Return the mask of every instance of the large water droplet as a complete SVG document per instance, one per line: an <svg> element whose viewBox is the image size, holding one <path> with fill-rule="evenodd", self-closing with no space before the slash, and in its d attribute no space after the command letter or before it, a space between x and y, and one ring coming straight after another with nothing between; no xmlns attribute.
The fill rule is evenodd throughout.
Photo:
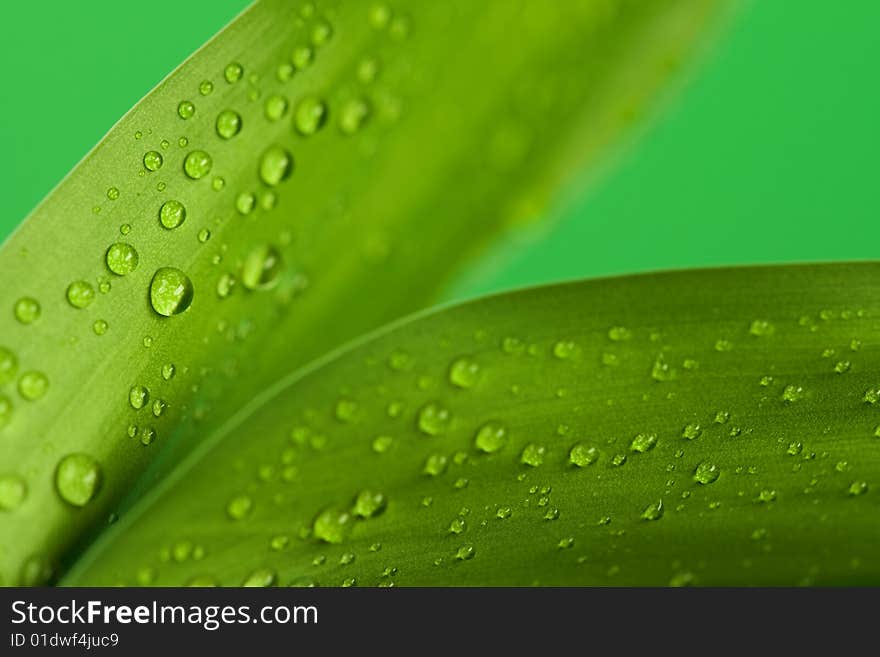
<svg viewBox="0 0 880 657"><path fill-rule="evenodd" d="M10 474L0 475L0 510L5 511L11 511L20 506L27 496L27 486L25 481L21 476Z"/></svg>
<svg viewBox="0 0 880 657"><path fill-rule="evenodd" d="M263 183L271 187L276 186L289 177L293 168L293 159L289 152L281 146L273 145L264 152L261 158L259 166L259 176Z"/></svg>
<svg viewBox="0 0 880 657"><path fill-rule="evenodd" d="M191 179L196 180L200 179L210 173L213 163L211 156L206 152L202 150L196 150L191 152L186 156L183 166L185 174Z"/></svg>
<svg viewBox="0 0 880 657"><path fill-rule="evenodd" d="M30 324L39 319L41 312L40 304L37 300L30 297L23 297L17 301L14 307L14 313L17 320L23 324Z"/></svg>
<svg viewBox="0 0 880 657"><path fill-rule="evenodd" d="M283 263L281 255L274 247L265 244L254 248L248 253L242 265L241 276L241 281L245 288L252 290L268 289L276 283L279 275L283 268Z"/></svg>
<svg viewBox="0 0 880 657"><path fill-rule="evenodd" d="M223 139L230 139L238 134L242 127L242 118L238 113L232 110L224 110L219 113L216 120L215 128L218 135Z"/></svg>
<svg viewBox="0 0 880 657"><path fill-rule="evenodd" d="M129 402L132 408L136 410L139 410L147 404L149 400L149 390L145 387L140 385L131 387L129 394Z"/></svg>
<svg viewBox="0 0 880 657"><path fill-rule="evenodd" d="M67 299L71 306L79 309L83 309L89 306L94 301L95 295L94 287L86 281L75 281L68 286L66 294Z"/></svg>
<svg viewBox="0 0 880 657"><path fill-rule="evenodd" d="M186 210L183 204L176 200L168 200L160 207L159 216L160 222L163 227L170 230L178 227L183 224L186 218Z"/></svg>
<svg viewBox="0 0 880 657"><path fill-rule="evenodd" d="M163 157L158 151L148 151L143 158L144 167L150 172L154 172L160 169L164 163Z"/></svg>
<svg viewBox="0 0 880 657"><path fill-rule="evenodd" d="M307 97L299 102L294 117L294 126L297 132L304 136L310 136L319 131L326 121L327 111L325 103L316 97Z"/></svg>
<svg viewBox="0 0 880 657"><path fill-rule="evenodd" d="M706 461L704 461L697 465L694 474L694 480L702 484L710 484L715 482L720 476L720 469L716 464Z"/></svg>
<svg viewBox="0 0 880 657"><path fill-rule="evenodd" d="M123 276L135 271L139 262L139 256L136 250L132 245L125 243L115 243L109 247L106 253L106 263L109 270L116 275Z"/></svg>
<svg viewBox="0 0 880 657"><path fill-rule="evenodd" d="M160 315L168 317L182 313L190 307L194 294L194 289L188 276L178 269L170 267L164 267L156 271L150 285L150 301L153 308Z"/></svg>
<svg viewBox="0 0 880 657"><path fill-rule="evenodd" d="M578 443L571 448L569 455L569 459L572 464L578 467L585 467L594 464L599 458L600 454L598 449L593 446L588 445L584 443Z"/></svg>
<svg viewBox="0 0 880 657"><path fill-rule="evenodd" d="M101 483L101 470L97 461L89 455L78 453L66 455L59 463L55 475L56 489L61 498L66 502L74 506L83 507L96 495Z"/></svg>

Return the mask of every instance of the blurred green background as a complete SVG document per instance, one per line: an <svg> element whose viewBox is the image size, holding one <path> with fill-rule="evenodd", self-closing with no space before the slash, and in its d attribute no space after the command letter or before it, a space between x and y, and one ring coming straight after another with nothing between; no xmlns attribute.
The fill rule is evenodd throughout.
<svg viewBox="0 0 880 657"><path fill-rule="evenodd" d="M869 0L781 2L742 1L740 11L691 78L598 182L569 191L539 226L502 242L448 291L449 298L562 279L657 269L743 263L877 258L874 246L880 236L877 207L880 99L877 72L880 68L880 2ZM0 238L5 238L28 212L139 98L247 4L244 0L216 0L210 4L152 0L148 4L93 0L87 3L47 2L15 3L6 7L0 29L0 61L6 62L0 90L0 140L6 153L0 162L6 204L0 222Z"/></svg>

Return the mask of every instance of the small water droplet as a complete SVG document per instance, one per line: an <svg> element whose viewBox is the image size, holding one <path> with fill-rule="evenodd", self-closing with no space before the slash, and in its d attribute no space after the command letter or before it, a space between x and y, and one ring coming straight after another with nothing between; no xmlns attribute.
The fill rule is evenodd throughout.
<svg viewBox="0 0 880 657"><path fill-rule="evenodd" d="M800 386L792 384L788 384L784 389L781 396L781 399L786 402L791 403L799 401L805 397L804 389Z"/></svg>
<svg viewBox="0 0 880 657"><path fill-rule="evenodd" d="M351 525L351 517L348 512L335 509L328 509L318 514L313 523L312 532L315 538L321 541L332 544L339 544L343 542Z"/></svg>
<svg viewBox="0 0 880 657"><path fill-rule="evenodd" d="M18 359L14 352L5 347L0 346L0 386L14 380L18 370Z"/></svg>
<svg viewBox="0 0 880 657"><path fill-rule="evenodd" d="M339 118L339 127L342 133L346 135L353 135L359 131L369 116L370 112L369 106L365 100L361 99L352 99L344 105Z"/></svg>
<svg viewBox="0 0 880 657"><path fill-rule="evenodd" d="M147 404L149 400L149 390L143 386L138 385L131 388L129 394L129 402L132 408L136 410L139 410Z"/></svg>
<svg viewBox="0 0 880 657"><path fill-rule="evenodd" d="M224 77L227 82L231 84L240 80L243 75L243 67L234 61L226 66L224 72Z"/></svg>
<svg viewBox="0 0 880 657"><path fill-rule="evenodd" d="M188 276L178 269L170 267L165 267L157 270L152 279L150 286L150 301L153 308L159 315L170 317L184 312L190 307L194 294L193 286Z"/></svg>
<svg viewBox="0 0 880 657"><path fill-rule="evenodd" d="M383 512L387 506L387 499L382 493L369 490L363 490L358 495L353 506L352 511L354 515L365 519L377 516Z"/></svg>
<svg viewBox="0 0 880 657"><path fill-rule="evenodd" d="M775 326L767 320L761 319L757 319L751 322L749 331L751 335L760 337L772 335L775 331Z"/></svg>
<svg viewBox="0 0 880 657"><path fill-rule="evenodd" d="M102 319L97 319L93 324L93 332L98 336L103 336L108 331L109 325L107 321Z"/></svg>
<svg viewBox="0 0 880 657"><path fill-rule="evenodd" d="M23 324L31 324L40 318L41 312L41 307L38 301L30 297L23 297L18 300L14 307L14 314L17 320Z"/></svg>
<svg viewBox="0 0 880 657"><path fill-rule="evenodd" d="M199 232L197 238L199 242L204 244L210 240L211 235L211 231L206 228L202 228Z"/></svg>
<svg viewBox="0 0 880 657"><path fill-rule="evenodd" d="M423 467L422 473L435 477L444 473L448 464L448 459L444 454L434 453L428 456Z"/></svg>
<svg viewBox="0 0 880 657"><path fill-rule="evenodd" d="M418 416L417 425L419 430L426 435L433 436L442 435L447 431L452 420L452 416L448 409L438 402L429 402L420 409Z"/></svg>
<svg viewBox="0 0 880 657"><path fill-rule="evenodd" d="M677 378L677 371L669 365L662 353L657 355L657 356L652 367L651 376L655 381L662 382L672 381Z"/></svg>
<svg viewBox="0 0 880 657"><path fill-rule="evenodd" d="M325 103L317 97L310 96L301 100L298 105L294 117L294 126L297 132L304 136L310 136L318 132L325 123L327 115L327 108Z"/></svg>
<svg viewBox="0 0 880 657"><path fill-rule="evenodd" d="M656 446L657 440L656 434L652 434L640 433L633 438L630 445L630 451L638 453L644 453L651 450Z"/></svg>
<svg viewBox="0 0 880 657"><path fill-rule="evenodd" d="M36 401L40 399L45 395L49 388L49 381L44 373L36 371L24 372L19 380L18 385L18 391L22 398L28 401Z"/></svg>
<svg viewBox="0 0 880 657"><path fill-rule="evenodd" d="M493 453L497 452L503 448L507 441L507 432L506 427L499 422L494 421L490 421L481 426L477 432L474 440L476 448L481 451L487 453Z"/></svg>
<svg viewBox="0 0 880 657"><path fill-rule="evenodd" d="M162 376L164 380L169 381L175 377L176 371L176 366L172 363L168 363L162 366Z"/></svg>
<svg viewBox="0 0 880 657"><path fill-rule="evenodd" d="M264 102L264 113L266 118L270 121L277 121L284 117L287 112L289 105L287 100L284 96L278 95L272 95Z"/></svg>
<svg viewBox="0 0 880 657"><path fill-rule="evenodd" d="M261 568L250 573L241 584L242 587L268 587L273 586L276 580L276 574L271 569Z"/></svg>
<svg viewBox="0 0 880 657"><path fill-rule="evenodd" d="M254 504L250 496L246 495L239 495L234 497L227 503L226 510L227 514L232 520L239 521L245 519L252 512Z"/></svg>
<svg viewBox="0 0 880 657"><path fill-rule="evenodd" d="M236 282L236 280L234 276L228 273L223 273L217 281L216 291L219 298L224 299L228 297L233 292Z"/></svg>
<svg viewBox="0 0 880 657"><path fill-rule="evenodd" d="M91 501L99 489L101 482L101 470L97 461L89 455L78 453L73 453L62 458L57 467L55 474L55 486L58 493L64 501L74 506L83 507Z"/></svg>
<svg viewBox="0 0 880 657"><path fill-rule="evenodd" d="M259 176L263 183L271 187L276 186L288 178L292 172L293 166L293 159L289 152L281 146L273 145L264 152L261 158L259 166Z"/></svg>
<svg viewBox="0 0 880 657"><path fill-rule="evenodd" d="M869 488L868 483L864 481L855 481L848 487L848 494L851 496L857 496L865 494Z"/></svg>
<svg viewBox="0 0 880 657"><path fill-rule="evenodd" d="M135 271L139 262L139 256L136 250L132 245L120 242L112 245L108 248L105 258L106 264L109 270L116 275L123 276Z"/></svg>
<svg viewBox="0 0 880 657"><path fill-rule="evenodd" d="M302 71L309 67L313 60L314 52L312 48L308 46L301 46L294 49L291 56L291 60L296 70Z"/></svg>
<svg viewBox="0 0 880 657"><path fill-rule="evenodd" d="M283 263L281 255L274 247L265 244L254 248L247 255L242 265L241 274L241 281L245 288L252 290L270 289L277 282L279 275L283 268Z"/></svg>
<svg viewBox="0 0 880 657"><path fill-rule="evenodd" d="M319 20L314 26L312 30L311 37L312 44L318 47L326 44L330 39L333 33L331 25L326 20Z"/></svg>
<svg viewBox="0 0 880 657"><path fill-rule="evenodd" d="M25 481L22 477L12 474L0 475L0 511L11 511L17 508L23 503L27 496L27 486Z"/></svg>
<svg viewBox="0 0 880 657"><path fill-rule="evenodd" d="M650 504L645 508L641 515L641 519L649 521L656 521L663 517L664 513L664 508L662 500L657 500L659 501Z"/></svg>
<svg viewBox="0 0 880 657"><path fill-rule="evenodd" d="M576 344L571 341L559 341L554 344L553 353L556 358L564 360L572 358L576 354L577 348Z"/></svg>
<svg viewBox="0 0 880 657"><path fill-rule="evenodd" d="M682 432L682 437L688 440L693 440L700 437L702 433L702 429L700 425L695 423L689 423L683 427Z"/></svg>
<svg viewBox="0 0 880 657"><path fill-rule="evenodd" d="M185 100L180 102L177 108L177 112L180 118L186 120L194 116L195 112L195 105L190 101Z"/></svg>
<svg viewBox="0 0 880 657"><path fill-rule="evenodd" d="M206 152L202 150L196 150L191 152L186 156L183 166L185 174L192 180L198 180L209 174L212 168L213 161L210 155Z"/></svg>
<svg viewBox="0 0 880 657"><path fill-rule="evenodd" d="M533 443L529 443L522 451L520 461L524 464L533 467L540 467L543 463L546 452L546 448L544 446Z"/></svg>
<svg viewBox="0 0 880 657"><path fill-rule="evenodd" d="M761 503L769 503L774 502L777 498L777 491L770 489L762 489L759 493L755 501Z"/></svg>
<svg viewBox="0 0 880 657"><path fill-rule="evenodd" d="M119 189L115 187L109 187L106 192L106 195L109 200L113 201L118 199L120 194Z"/></svg>
<svg viewBox="0 0 880 657"><path fill-rule="evenodd" d="M214 84L209 80L203 80L199 86L199 93L203 96L208 96L213 92L214 88Z"/></svg>
<svg viewBox="0 0 880 657"><path fill-rule="evenodd" d="M463 561L469 560L474 558L476 552L475 548L471 545L464 545L459 547L455 555L456 560Z"/></svg>
<svg viewBox="0 0 880 657"><path fill-rule="evenodd" d="M160 222L163 227L169 230L175 229L184 223L187 215L186 210L183 204L176 200L168 200L160 207L159 216Z"/></svg>
<svg viewBox="0 0 880 657"><path fill-rule="evenodd" d="M68 286L66 294L67 299L71 306L78 309L83 309L88 307L94 301L95 295L94 287L89 283L85 281L75 281Z"/></svg>

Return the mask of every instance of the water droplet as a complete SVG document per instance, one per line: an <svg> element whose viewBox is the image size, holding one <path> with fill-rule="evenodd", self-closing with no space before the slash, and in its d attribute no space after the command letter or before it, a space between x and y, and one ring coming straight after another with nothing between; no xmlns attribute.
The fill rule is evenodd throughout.
<svg viewBox="0 0 880 657"><path fill-rule="evenodd" d="M120 242L110 246L106 253L105 261L109 270L116 275L123 276L135 271L139 262L139 256L136 250L132 245Z"/></svg>
<svg viewBox="0 0 880 657"><path fill-rule="evenodd" d="M448 464L448 459L444 454L434 453L427 457L423 469L423 473L435 477L444 473Z"/></svg>
<svg viewBox="0 0 880 657"><path fill-rule="evenodd" d="M305 70L311 63L313 59L314 53L313 49L308 46L301 46L294 49L291 56L291 60L295 68L300 71Z"/></svg>
<svg viewBox="0 0 880 657"><path fill-rule="evenodd" d="M627 458L626 454L619 453L614 455L611 460L612 466L617 467L624 465L626 462Z"/></svg>
<svg viewBox="0 0 880 657"><path fill-rule="evenodd" d="M719 339L714 346L715 350L719 352L730 352L733 348L733 344L729 340L723 339Z"/></svg>
<svg viewBox="0 0 880 657"><path fill-rule="evenodd" d="M631 442L630 448L631 452L644 453L654 448L657 442L657 438L656 434L647 434L641 433L636 435Z"/></svg>
<svg viewBox="0 0 880 657"><path fill-rule="evenodd" d="M85 281L75 281L68 286L66 294L67 299L71 306L79 309L83 309L89 306L94 301L95 295L95 291L92 285Z"/></svg>
<svg viewBox="0 0 880 657"><path fill-rule="evenodd" d="M242 125L242 118L237 112L228 109L220 112L216 118L215 128L217 135L223 139L230 139L235 136L241 131Z"/></svg>
<svg viewBox="0 0 880 657"><path fill-rule="evenodd" d="M656 521L663 517L664 513L664 508L662 500L657 500L659 501L650 504L645 508L641 515L641 519L649 521Z"/></svg>
<svg viewBox="0 0 880 657"><path fill-rule="evenodd" d="M481 426L475 436L475 445L478 450L487 453L494 453L503 448L507 440L507 430L500 422L490 421Z"/></svg>
<svg viewBox="0 0 880 657"><path fill-rule="evenodd" d="M281 551L285 549L288 545L290 540L288 536L284 535L278 535L271 538L270 543L270 548L275 551Z"/></svg>
<svg viewBox="0 0 880 657"><path fill-rule="evenodd" d="M93 324L93 331L95 335L100 336L105 335L109 327L108 321L101 319L97 319Z"/></svg>
<svg viewBox="0 0 880 657"><path fill-rule="evenodd" d="M245 288L252 290L269 289L276 283L279 275L283 268L283 263L280 253L273 247L269 245L260 245L249 252L242 265L241 276L241 281Z"/></svg>
<svg viewBox="0 0 880 657"><path fill-rule="evenodd" d="M466 521L460 517L456 517L451 521L449 526L448 531L453 534L460 534L465 531L466 527Z"/></svg>
<svg viewBox="0 0 880 657"><path fill-rule="evenodd" d="M149 390L143 386L134 386L130 389L129 396L129 402L132 408L136 410L139 410L147 404L149 400Z"/></svg>
<svg viewBox="0 0 880 657"><path fill-rule="evenodd" d="M0 346L0 386L14 380L18 370L18 360L15 354L8 348Z"/></svg>
<svg viewBox="0 0 880 657"><path fill-rule="evenodd" d="M693 440L699 437L702 433L702 429L700 425L694 423L690 423L683 427L682 432L682 437L688 440Z"/></svg>
<svg viewBox="0 0 880 657"><path fill-rule="evenodd" d="M533 443L529 443L522 451L520 460L524 464L533 467L540 467L543 463L546 452L546 448L544 446Z"/></svg>
<svg viewBox="0 0 880 657"><path fill-rule="evenodd" d="M777 491L770 489L762 489L759 493L756 499L757 502L762 503L769 503L774 502L777 498Z"/></svg>
<svg viewBox="0 0 880 657"><path fill-rule="evenodd" d="M212 179L211 187L215 191L221 191L225 186L225 178L218 176Z"/></svg>
<svg viewBox="0 0 880 657"><path fill-rule="evenodd" d="M151 427L143 427L140 432L140 443L144 446L148 446L152 444L155 440L157 436L155 429Z"/></svg>
<svg viewBox="0 0 880 657"><path fill-rule="evenodd" d="M661 353L656 358L652 367L651 373L651 377L658 382L665 382L673 380L677 378L677 371L667 363L663 354Z"/></svg>
<svg viewBox="0 0 880 657"><path fill-rule="evenodd" d="M469 560L474 558L476 552L475 548L471 545L463 545L456 550L455 558L460 561L464 561Z"/></svg>
<svg viewBox="0 0 880 657"><path fill-rule="evenodd" d="M379 69L377 61L371 58L366 58L359 63L357 70L357 76L360 82L364 84L370 84L375 81Z"/></svg>
<svg viewBox="0 0 880 657"><path fill-rule="evenodd" d="M508 507L499 507L496 513L496 517L499 519L505 519L509 518L512 514L512 510Z"/></svg>
<svg viewBox="0 0 880 657"><path fill-rule="evenodd" d="M73 453L62 458L57 467L55 475L55 484L57 492L64 501L74 506L83 507L91 501L99 489L101 482L101 471L98 462L90 456L82 453Z"/></svg>
<svg viewBox="0 0 880 657"><path fill-rule="evenodd" d="M106 192L107 198L112 201L118 199L120 194L119 189L115 187L109 187Z"/></svg>
<svg viewBox="0 0 880 657"><path fill-rule="evenodd" d="M569 453L569 462L578 467L584 467L589 466L598 461L600 454L598 449L584 443L576 443L571 449Z"/></svg>
<svg viewBox="0 0 880 657"><path fill-rule="evenodd" d="M160 207L159 216L160 222L163 227L169 230L175 229L184 223L187 214L184 205L180 202L176 200L168 200Z"/></svg>
<svg viewBox="0 0 880 657"><path fill-rule="evenodd" d="M867 482L863 481L855 481L848 487L848 494L851 496L858 496L864 494L868 491L869 487Z"/></svg>
<svg viewBox="0 0 880 657"><path fill-rule="evenodd" d="M553 507L548 509L544 515L544 520L551 520L549 521L555 520L559 518L560 513L558 508Z"/></svg>
<svg viewBox="0 0 880 657"><path fill-rule="evenodd" d="M355 516L363 518L370 518L381 514L387 506L387 499L382 493L368 490L363 490L357 495L352 511Z"/></svg>
<svg viewBox="0 0 880 657"><path fill-rule="evenodd" d="M339 120L339 127L343 134L349 135L353 135L359 131L371 112L369 106L364 99L352 99L345 104L341 112Z"/></svg>
<svg viewBox="0 0 880 657"><path fill-rule="evenodd" d="M319 47L327 43L330 39L333 33L331 25L326 20L320 20L313 27L311 36L312 44Z"/></svg>
<svg viewBox="0 0 880 657"><path fill-rule="evenodd" d="M310 136L319 131L324 124L327 116L327 108L325 103L316 97L310 96L301 100L297 107L294 118L294 126L297 132L304 136Z"/></svg>
<svg viewBox="0 0 880 657"><path fill-rule="evenodd" d="M393 438L386 435L377 436L372 442L371 445L373 451L378 454L384 454L390 449L393 443Z"/></svg>
<svg viewBox="0 0 880 657"><path fill-rule="evenodd" d="M36 371L31 371L23 374L19 380L18 385L18 391L22 398L28 401L34 401L38 400L44 396L48 390L49 386L49 381L44 373Z"/></svg>
<svg viewBox="0 0 880 657"><path fill-rule="evenodd" d="M786 402L791 403L799 401L805 397L804 389L800 386L789 384L784 389L781 396L781 399Z"/></svg>
<svg viewBox="0 0 880 657"><path fill-rule="evenodd" d="M228 273L223 273L217 281L216 291L219 298L224 299L228 297L233 291L235 286L236 280L234 276Z"/></svg>
<svg viewBox="0 0 880 657"><path fill-rule="evenodd" d="M280 146L274 145L267 149L262 155L259 166L259 176L263 183L271 187L276 186L289 177L293 168L293 158L287 150Z"/></svg>
<svg viewBox="0 0 880 657"><path fill-rule="evenodd" d="M172 363L168 363L162 366L162 376L164 380L169 381L175 377L176 371L176 366Z"/></svg>
<svg viewBox="0 0 880 657"><path fill-rule="evenodd" d="M614 326L609 329L608 334L609 339L613 341L623 341L628 340L632 338L632 331L626 327L620 326Z"/></svg>
<svg viewBox="0 0 880 657"><path fill-rule="evenodd" d="M752 336L768 336L773 334L776 328L767 320L757 319L751 322L749 331Z"/></svg>
<svg viewBox="0 0 880 657"><path fill-rule="evenodd" d="M426 435L433 436L442 435L447 431L452 420L452 416L448 409L438 402L429 402L420 409L418 416L417 425L419 430Z"/></svg>
<svg viewBox="0 0 880 657"><path fill-rule="evenodd" d="M184 100L179 103L177 110L178 115L183 119L186 120L192 117L195 113L195 105L190 101Z"/></svg>
<svg viewBox="0 0 880 657"><path fill-rule="evenodd" d="M212 169L213 161L210 155L206 152L202 150L196 150L189 153L185 158L183 167L185 173L190 179L197 180L202 178L208 174Z"/></svg>
<svg viewBox="0 0 880 657"><path fill-rule="evenodd" d="M150 286L150 301L153 308L160 315L168 317L182 313L190 307L194 294L192 283L185 273L175 268L165 267L157 270L152 279Z"/></svg>
<svg viewBox="0 0 880 657"><path fill-rule="evenodd" d="M227 65L224 71L224 77L227 82L231 84L240 80L243 75L243 67L239 64L234 62Z"/></svg>
<svg viewBox="0 0 880 657"><path fill-rule="evenodd" d="M694 480L702 484L710 484L715 482L720 475L720 469L716 464L706 461L704 461L697 465L694 474Z"/></svg>
<svg viewBox="0 0 880 657"><path fill-rule="evenodd" d="M240 521L249 516L253 509L253 500L247 495L239 495L234 497L227 503L226 510L228 516L235 521Z"/></svg>
<svg viewBox="0 0 880 657"><path fill-rule="evenodd" d="M200 243L204 243L208 242L211 236L210 230L206 228L202 228L199 232L197 238Z"/></svg>
<svg viewBox="0 0 880 657"><path fill-rule="evenodd" d="M21 476L10 474L0 475L0 511L12 511L21 505L27 496L27 486L25 481Z"/></svg>
<svg viewBox="0 0 880 657"><path fill-rule="evenodd" d="M272 95L265 101L264 108L264 113L267 119L274 122L280 120L287 112L289 104L286 98L280 95Z"/></svg>
<svg viewBox="0 0 880 657"><path fill-rule="evenodd" d="M41 316L41 307L38 301L30 297L23 297L17 301L14 307L14 313L17 320L23 324L30 324L36 321Z"/></svg>
<svg viewBox="0 0 880 657"><path fill-rule="evenodd" d="M214 88L214 84L209 80L203 80L199 86L199 93L203 96L208 96L213 92Z"/></svg>
<svg viewBox="0 0 880 657"><path fill-rule="evenodd" d="M380 30L385 28L391 20L391 10L386 4L377 4L370 9L369 18L370 25L375 29Z"/></svg>
<svg viewBox="0 0 880 657"><path fill-rule="evenodd" d="M324 542L334 544L339 544L343 542L346 536L351 523L351 517L349 513L335 509L327 509L319 514L315 519L313 524L312 531L315 538Z"/></svg>
<svg viewBox="0 0 880 657"><path fill-rule="evenodd" d="M239 213L243 215L249 214L255 208L256 200L254 194L246 192L242 192L236 199L236 208Z"/></svg>
<svg viewBox="0 0 880 657"><path fill-rule="evenodd" d="M575 343L571 341L559 341L554 344L553 353L556 358L565 360L573 357L577 351L577 347Z"/></svg>
<svg viewBox="0 0 880 657"><path fill-rule="evenodd" d="M155 418L161 417L167 407L167 403L163 400L159 399L153 400L152 408L152 412Z"/></svg>
<svg viewBox="0 0 880 657"><path fill-rule="evenodd" d="M245 587L270 587L276 582L276 575L271 569L262 568L254 571L247 576L240 586Z"/></svg>
<svg viewBox="0 0 880 657"><path fill-rule="evenodd" d="M148 151L143 157L143 165L147 171L154 172L160 169L164 163L163 157L158 151Z"/></svg>

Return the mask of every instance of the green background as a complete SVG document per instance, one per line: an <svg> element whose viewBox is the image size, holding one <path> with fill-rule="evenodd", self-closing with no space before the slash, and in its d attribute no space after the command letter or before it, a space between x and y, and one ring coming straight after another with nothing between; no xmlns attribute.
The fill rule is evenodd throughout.
<svg viewBox="0 0 880 657"><path fill-rule="evenodd" d="M743 263L875 258L880 226L877 213L880 94L876 71L880 70L880 3L870 0L778 2L746 2L689 81L597 183L573 190L538 227L506 240L454 285L447 296L456 297L553 280L666 268ZM87 3L47 2L15 3L5 8L0 30L0 61L6 62L0 90L0 176L5 192L0 237L5 238L29 211L139 98L247 4L242 0L184 3L174 0L151 0L148 4L93 0Z"/></svg>

